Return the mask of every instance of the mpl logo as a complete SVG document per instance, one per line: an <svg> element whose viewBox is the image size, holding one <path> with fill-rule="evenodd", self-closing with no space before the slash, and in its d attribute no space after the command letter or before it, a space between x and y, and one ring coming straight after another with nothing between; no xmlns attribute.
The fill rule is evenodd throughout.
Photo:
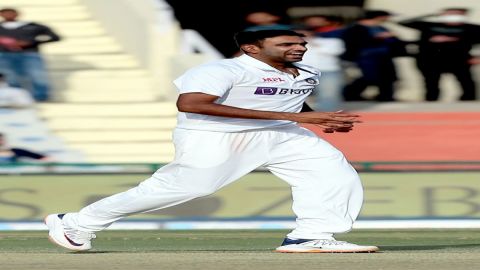
<svg viewBox="0 0 480 270"><path fill-rule="evenodd" d="M277 88L267 87L257 87L257 88L254 93L256 95L274 95L276 94L278 89Z"/></svg>
<svg viewBox="0 0 480 270"><path fill-rule="evenodd" d="M262 78L264 82L283 82L286 80L282 80L284 79L277 77L273 77L275 78Z"/></svg>

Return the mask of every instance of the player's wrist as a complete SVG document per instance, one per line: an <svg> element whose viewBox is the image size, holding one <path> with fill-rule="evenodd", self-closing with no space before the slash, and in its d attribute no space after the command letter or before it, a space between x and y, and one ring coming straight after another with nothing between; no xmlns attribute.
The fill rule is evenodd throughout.
<svg viewBox="0 0 480 270"><path fill-rule="evenodd" d="M301 122L298 120L300 120L299 113L283 112L281 112L277 120L285 120L297 122Z"/></svg>

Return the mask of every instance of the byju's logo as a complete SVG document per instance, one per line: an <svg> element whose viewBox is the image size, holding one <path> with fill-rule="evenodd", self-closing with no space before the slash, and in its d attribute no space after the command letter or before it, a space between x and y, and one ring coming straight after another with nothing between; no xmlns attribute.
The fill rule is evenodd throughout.
<svg viewBox="0 0 480 270"><path fill-rule="evenodd" d="M277 88L267 87L257 87L257 88L254 94L257 95L275 95L277 92Z"/></svg>

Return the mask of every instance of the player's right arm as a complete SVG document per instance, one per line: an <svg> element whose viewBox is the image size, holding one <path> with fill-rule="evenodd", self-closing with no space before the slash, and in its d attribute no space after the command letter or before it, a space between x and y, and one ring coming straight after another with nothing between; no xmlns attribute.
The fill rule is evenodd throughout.
<svg viewBox="0 0 480 270"><path fill-rule="evenodd" d="M352 129L354 123L358 123L358 115L342 112L302 112L298 113L284 112L277 112L256 110L246 109L219 104L215 102L219 97L214 95L207 94L200 92L192 92L180 94L177 101L177 109L181 112L201 114L224 117L270 120L286 120L301 123L313 124L318 125L328 132L336 131L347 132Z"/></svg>

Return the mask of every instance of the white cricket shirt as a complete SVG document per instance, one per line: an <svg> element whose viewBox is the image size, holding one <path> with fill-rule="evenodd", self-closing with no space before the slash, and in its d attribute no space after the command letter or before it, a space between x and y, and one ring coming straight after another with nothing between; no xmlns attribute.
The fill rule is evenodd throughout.
<svg viewBox="0 0 480 270"><path fill-rule="evenodd" d="M191 69L178 78L174 82L180 94L198 92L218 96L216 103L240 108L265 111L286 112L300 112L303 104L306 99L314 90L319 81L320 72L312 67L300 64L295 64L298 68L300 75L294 78L291 74L280 71L265 63L247 55L243 55L232 59L225 59L201 65ZM270 120L248 119L212 116L208 115L178 112L177 128L225 132L235 132L275 127L295 124L294 122L282 120Z"/></svg>

